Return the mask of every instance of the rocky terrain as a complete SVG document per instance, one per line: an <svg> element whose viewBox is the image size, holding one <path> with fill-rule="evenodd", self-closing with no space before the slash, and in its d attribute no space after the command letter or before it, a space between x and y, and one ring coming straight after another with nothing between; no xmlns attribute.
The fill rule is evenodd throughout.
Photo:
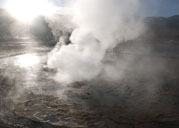
<svg viewBox="0 0 179 128"><path fill-rule="evenodd" d="M150 35L141 37L138 39L122 43L111 54L110 50L106 57L105 63L111 63L110 57L116 57L117 60L122 60L122 63L127 67L121 66L122 75L120 79L109 80L100 76L90 81L77 82L75 83L64 85L56 82L53 78L55 75L55 70L47 69L46 62L48 57L48 53L53 47L51 41L46 40L46 41L37 40L37 38L23 39L1 39L0 46L0 128L178 128L179 126L179 85L178 87L179 81L179 45L177 32L178 16L168 18L149 18L148 25L152 25L154 29L157 25L161 29L152 30L154 32L151 34L151 26L146 32ZM174 20L176 27L172 27ZM167 38L164 34L169 33ZM115 75L111 74L112 79ZM163 30L167 28L167 32Z"/></svg>

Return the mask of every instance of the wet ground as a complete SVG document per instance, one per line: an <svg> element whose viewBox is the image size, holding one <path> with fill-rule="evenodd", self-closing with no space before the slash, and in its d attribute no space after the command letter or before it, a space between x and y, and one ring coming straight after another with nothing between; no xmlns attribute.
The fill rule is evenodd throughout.
<svg viewBox="0 0 179 128"><path fill-rule="evenodd" d="M108 80L101 77L95 79L91 81L77 82L72 84L64 85L57 83L53 78L55 71L51 70L46 67L47 53L53 48L48 44L51 42L41 42L34 39L25 39L27 40L2 42L0 45L0 128L82 128L179 128L179 74L178 70L179 60L178 54L179 48L177 44L156 44L152 48L145 44L145 47L126 47L131 50L126 51L120 50L116 53L123 54L120 58L129 58L132 62L125 71L125 76L118 80ZM146 54L140 54L149 49L150 49ZM151 49L156 51L153 51L151 55Z"/></svg>

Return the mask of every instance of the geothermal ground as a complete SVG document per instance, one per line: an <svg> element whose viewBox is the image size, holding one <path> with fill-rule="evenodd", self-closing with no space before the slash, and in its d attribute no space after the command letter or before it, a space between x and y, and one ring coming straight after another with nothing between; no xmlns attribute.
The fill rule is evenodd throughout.
<svg viewBox="0 0 179 128"><path fill-rule="evenodd" d="M178 70L179 60L179 45L174 41L169 42L163 41L157 42L159 41L133 41L123 44L117 49L115 54L120 55L115 59L134 58L130 62L132 61L128 67L124 69L125 75L118 80L108 80L101 77L94 79L90 81L78 82L72 84L64 85L56 82L53 78L55 74L55 70L48 69L46 65L47 58L47 54L52 48L49 42L44 42L33 39L17 39L15 40L1 40L0 47L0 128L179 128L179 85L179 74ZM150 49L150 51L144 53L145 49ZM107 64L110 60L106 60Z"/></svg>

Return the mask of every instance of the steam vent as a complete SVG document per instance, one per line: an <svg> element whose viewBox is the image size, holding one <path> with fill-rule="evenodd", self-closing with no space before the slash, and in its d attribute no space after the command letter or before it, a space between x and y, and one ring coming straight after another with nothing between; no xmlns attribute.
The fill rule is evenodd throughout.
<svg viewBox="0 0 179 128"><path fill-rule="evenodd" d="M150 1L144 0L25 0L0 0L0 128L179 128L179 22L179 0Z"/></svg>

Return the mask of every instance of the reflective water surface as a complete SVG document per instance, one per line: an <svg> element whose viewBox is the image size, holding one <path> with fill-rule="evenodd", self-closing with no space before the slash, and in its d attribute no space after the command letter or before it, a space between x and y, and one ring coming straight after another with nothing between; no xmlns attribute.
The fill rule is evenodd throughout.
<svg viewBox="0 0 179 128"><path fill-rule="evenodd" d="M38 64L39 62L40 64L40 58L39 57L32 54L26 54L24 55L18 56L16 61L15 59L15 64L19 65L21 67L27 68L32 67Z"/></svg>
<svg viewBox="0 0 179 128"><path fill-rule="evenodd" d="M160 61L160 59L154 57L154 58L149 57L149 55L136 57L135 63L127 70L126 78L119 81L109 81L98 78L91 81L78 82L67 85L62 85L54 81L55 71L47 68L46 64L48 52L52 49L45 44L41 44L37 42L33 41L33 43L31 42L22 45L21 43L13 44L8 47L4 44L6 48L0 50L0 124L2 120L7 125L11 124L11 126L16 128L16 126L30 128L55 128L59 127L72 128L130 128L134 127L139 128L143 128L147 127L154 128L164 127L166 128L178 126L179 113L178 108L178 94L179 88L177 79L173 77L168 77L168 75L172 76L172 74L168 74L161 79L166 81L165 82L157 83L150 83L149 79L154 78L152 82L159 79L155 71L147 69L147 67L154 66L155 67ZM179 63L178 59L169 59L170 64L166 69L173 67L177 67ZM130 77L139 74L141 69L151 74L143 77ZM146 62L156 61L154 65L149 65L146 63L145 67L140 68L140 66L144 66L139 62L142 60L147 60ZM168 73L167 70L162 70L163 74ZM137 67L135 70L131 67ZM134 56L130 54L126 56Z"/></svg>

